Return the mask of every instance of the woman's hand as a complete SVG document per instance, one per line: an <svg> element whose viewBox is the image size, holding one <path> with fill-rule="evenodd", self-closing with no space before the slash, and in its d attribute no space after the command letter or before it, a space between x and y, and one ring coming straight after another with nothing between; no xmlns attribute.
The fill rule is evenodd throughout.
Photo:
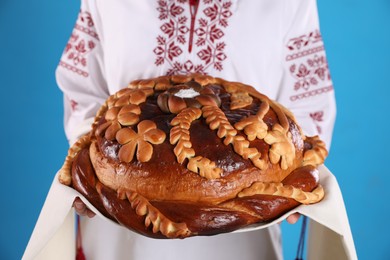
<svg viewBox="0 0 390 260"><path fill-rule="evenodd" d="M90 218L94 217L96 214L88 208L84 202L78 197L77 196L73 203L73 207L75 208L77 214L81 216L88 216Z"/></svg>
<svg viewBox="0 0 390 260"><path fill-rule="evenodd" d="M302 214L296 213L295 213L291 215L286 218L286 221L290 224L295 224L299 219L301 215Z"/></svg>

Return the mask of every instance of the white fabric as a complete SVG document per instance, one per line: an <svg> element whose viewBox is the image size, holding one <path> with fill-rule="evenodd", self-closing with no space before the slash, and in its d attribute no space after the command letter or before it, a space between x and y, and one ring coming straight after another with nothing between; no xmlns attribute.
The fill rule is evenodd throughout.
<svg viewBox="0 0 390 260"><path fill-rule="evenodd" d="M102 229L95 230L93 235L89 239L98 241L98 245L106 250L92 250L89 259L136 259L141 255L147 259L277 259L271 250L261 257L255 257L253 253L246 251L249 247L252 251L254 244L262 248L262 243L270 247L267 241L259 240L258 236L263 233L266 237L268 227L278 227L278 223L291 214L297 212L309 217L311 221L308 237L308 252L307 259L357 259L355 248L342 195L335 176L324 166L319 167L320 175L320 180L326 192L325 198L319 203L307 206L302 205L292 210L270 223L256 225L231 233L210 238L205 237L193 238L182 240L153 240L146 238L138 237L105 217L92 206L83 196L73 189L59 183L56 175L28 245L22 259L48 259L69 260L74 252L74 237L63 230L74 231L74 224L70 219L72 211L72 203L77 196L81 198L91 210L98 214L92 220L103 225ZM114 256L107 252L108 246L117 243L127 245L119 251ZM204 250L213 244L214 239L224 243L217 243L217 250ZM241 247L241 239L248 243L245 247ZM110 236L113 231L117 231L119 236ZM173 250L169 252L165 252L166 247ZM226 255L225 251L229 251L232 255ZM270 233L276 230L272 229ZM103 240L99 239L104 236Z"/></svg>
<svg viewBox="0 0 390 260"><path fill-rule="evenodd" d="M64 93L65 125L66 134L71 143L85 131L89 129L90 120L107 97L128 84L131 80L178 73L199 72L233 81L238 81L251 85L271 98L275 99L293 111L305 132L310 135L319 134L329 148L336 111L333 88L320 35L316 5L315 0L253 1L236 0L212 1L199 1L192 31L191 26L191 13L197 8L189 6L189 1L126 0L122 1L82 0L81 9L75 28L65 50L56 73L58 84ZM273 230L218 236L213 238L193 238L182 241L159 241L147 239L124 230L98 218L83 220L84 237L83 242L88 259L126 259L156 259L182 259L184 253L187 259L211 258L236 259L238 253L241 259L281 259L280 233L278 225L271 226Z"/></svg>
<svg viewBox="0 0 390 260"><path fill-rule="evenodd" d="M275 256L269 230L265 229L254 232L233 234L223 234L218 236L204 237L195 237L182 240L163 240L153 239L137 235L111 223L108 225L106 220L99 218L93 218L92 220L88 220L89 224L85 226L83 235L84 241L94 241L94 247L85 247L85 253L88 259L168 259L185 259L194 260L203 259L207 260L218 259L223 259L230 260L239 259L258 260L259 256L263 259L281 259L280 256ZM279 230L278 225L276 225L271 228ZM106 234L112 234L113 229L116 235L112 236ZM103 250L96 250L96 248L103 248Z"/></svg>

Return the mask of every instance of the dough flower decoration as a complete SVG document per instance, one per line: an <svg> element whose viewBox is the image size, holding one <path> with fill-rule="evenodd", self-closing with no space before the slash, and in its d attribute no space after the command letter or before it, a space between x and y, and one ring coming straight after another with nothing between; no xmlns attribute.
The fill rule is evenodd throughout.
<svg viewBox="0 0 390 260"><path fill-rule="evenodd" d="M110 96L100 111L98 112L97 117L104 116L106 122L98 126L96 130L96 135L102 135L104 132L104 137L108 140L114 140L117 132L123 127L135 125L139 122L139 116L141 112L139 105L140 104L146 101L147 97L153 94L153 89L131 89L127 88L119 91L114 95Z"/></svg>
<svg viewBox="0 0 390 260"><path fill-rule="evenodd" d="M271 145L269 152L269 156L271 163L276 164L280 162L282 170L285 170L292 165L293 165L293 161L295 157L295 148L291 140L291 134L286 131L281 125L275 124L272 129L267 135L264 139L266 143Z"/></svg>
<svg viewBox="0 0 390 260"><path fill-rule="evenodd" d="M132 128L123 128L119 130L116 134L116 139L122 146L119 150L118 156L120 161L127 163L132 161L136 153L137 160L141 162L146 162L150 160L153 154L153 148L152 144L160 144L164 142L166 135L163 131L157 128L156 124L152 121L148 120L144 120L137 125L137 134Z"/></svg>
<svg viewBox="0 0 390 260"><path fill-rule="evenodd" d="M137 105L129 104L122 107L113 107L108 110L105 116L107 122L101 125L97 129L97 135L104 133L106 140L114 140L117 132L124 126L129 126L134 125L139 122L139 116L141 112L140 108Z"/></svg>

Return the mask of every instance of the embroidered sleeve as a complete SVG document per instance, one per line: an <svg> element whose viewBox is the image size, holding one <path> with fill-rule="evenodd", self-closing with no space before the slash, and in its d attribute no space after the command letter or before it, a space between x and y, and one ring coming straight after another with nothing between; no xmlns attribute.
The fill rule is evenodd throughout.
<svg viewBox="0 0 390 260"><path fill-rule="evenodd" d="M280 102L291 109L295 114L305 133L309 135L320 135L329 148L333 129L336 111L334 93L334 89L325 52L324 43L319 27L318 14L315 0L310 0L306 1L291 1L295 5L292 9L296 11L292 22L288 30L284 39L284 53L282 62L284 71L280 95Z"/></svg>
<svg viewBox="0 0 390 260"><path fill-rule="evenodd" d="M64 118L65 132L68 139L71 142L90 129L85 129L85 121L95 116L97 110L108 96L108 92L105 81L102 60L102 49L96 23L94 18L96 11L87 0L83 0L81 4L81 8L69 40L65 47L56 71L56 76L57 82L64 95Z"/></svg>

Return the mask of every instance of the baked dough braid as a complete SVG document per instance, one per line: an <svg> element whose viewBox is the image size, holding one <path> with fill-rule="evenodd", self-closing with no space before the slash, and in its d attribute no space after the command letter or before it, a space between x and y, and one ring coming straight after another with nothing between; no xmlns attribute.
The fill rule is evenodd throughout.
<svg viewBox="0 0 390 260"><path fill-rule="evenodd" d="M138 216L145 216L145 227L153 226L152 229L154 233L160 232L167 237L170 238L187 237L191 232L187 227L186 223L178 223L174 222L169 219L164 215L156 208L150 204L148 200L139 194L138 193L122 189L118 189L117 193L120 199L126 199L130 202L131 206L135 211Z"/></svg>
<svg viewBox="0 0 390 260"><path fill-rule="evenodd" d="M73 160L78 153L84 148L88 146L91 143L89 134L86 134L83 136L75 143L72 146L68 151L68 155L66 156L65 161L63 165L59 171L59 179L60 183L67 185L71 185L72 180L71 175L71 169Z"/></svg>
<svg viewBox="0 0 390 260"><path fill-rule="evenodd" d="M298 188L296 188L291 185L284 185L281 183L270 183L256 182L250 187L245 189L238 194L238 197L244 197L256 195L268 195L279 196L293 199L303 204L311 204L316 203L322 200L324 196L324 188L320 185L315 189L311 192L305 192Z"/></svg>

